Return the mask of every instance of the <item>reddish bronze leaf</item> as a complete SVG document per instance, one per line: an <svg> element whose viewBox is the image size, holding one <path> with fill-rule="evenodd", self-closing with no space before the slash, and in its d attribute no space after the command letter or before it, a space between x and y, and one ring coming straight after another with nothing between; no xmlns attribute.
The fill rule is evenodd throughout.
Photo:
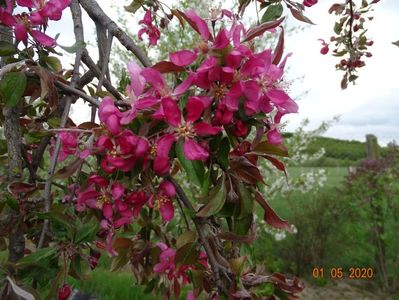
<svg viewBox="0 0 399 300"><path fill-rule="evenodd" d="M34 184L30 184L21 182L14 182L8 185L8 190L12 195L17 196L23 193L23 194L35 191L37 188L38 187Z"/></svg>
<svg viewBox="0 0 399 300"><path fill-rule="evenodd" d="M283 55L284 49L284 29L285 28L281 27L281 31L278 42L274 51L274 53L273 64L276 65L280 62Z"/></svg>
<svg viewBox="0 0 399 300"><path fill-rule="evenodd" d="M277 27L282 23L285 18L286 17L282 17L282 18L268 22L263 23L260 25L250 28L245 34L243 42L245 42L249 41L258 36L262 35L265 31L276 28Z"/></svg>
<svg viewBox="0 0 399 300"><path fill-rule="evenodd" d="M155 69L161 73L170 73L181 72L185 70L183 67L178 66L171 62L165 61L163 61L159 62L151 67L154 69Z"/></svg>
<svg viewBox="0 0 399 300"><path fill-rule="evenodd" d="M77 158L69 165L59 170L54 176L54 178L59 179L65 179L73 175L79 168L80 167L84 160L80 159L82 158Z"/></svg>
<svg viewBox="0 0 399 300"><path fill-rule="evenodd" d="M280 218L277 214L270 206L264 198L259 192L256 192L255 196L255 200L261 205L265 212L264 218L265 222L266 222L273 227L282 229L286 229L287 231L291 232L290 224L286 221Z"/></svg>
<svg viewBox="0 0 399 300"><path fill-rule="evenodd" d="M305 22L310 24L315 25L311 20L304 15L303 15L302 11L296 9L292 7L290 9L293 16L295 18L300 21Z"/></svg>
<svg viewBox="0 0 399 300"><path fill-rule="evenodd" d="M243 157L238 157L231 160L230 165L229 173L239 180L245 183L250 184L255 184L259 182L265 182L263 181L263 177L260 172L260 171L257 166L256 166L252 163L246 157L242 156Z"/></svg>

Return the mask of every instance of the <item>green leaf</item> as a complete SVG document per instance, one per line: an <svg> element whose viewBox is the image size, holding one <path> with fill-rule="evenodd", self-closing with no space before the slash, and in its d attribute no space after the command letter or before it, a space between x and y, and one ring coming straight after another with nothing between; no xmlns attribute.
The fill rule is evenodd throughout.
<svg viewBox="0 0 399 300"><path fill-rule="evenodd" d="M283 5L280 3L278 3L274 5L270 5L266 10L262 17L261 22L263 23L274 20L280 18L283 12Z"/></svg>
<svg viewBox="0 0 399 300"><path fill-rule="evenodd" d="M198 261L199 251L197 248L197 243L193 242L192 243L188 243L183 246L176 251L175 262L177 266L190 265Z"/></svg>
<svg viewBox="0 0 399 300"><path fill-rule="evenodd" d="M43 56L42 58L42 62L46 64L50 69L56 72L60 72L62 69L62 65L60 61L57 57L53 56Z"/></svg>
<svg viewBox="0 0 399 300"><path fill-rule="evenodd" d="M197 214L198 217L208 217L217 214L222 209L226 199L226 189L224 181L224 173L223 175L219 180L217 186L210 191L210 195L208 197L209 200L207 204L203 207L201 209Z"/></svg>
<svg viewBox="0 0 399 300"><path fill-rule="evenodd" d="M83 41L77 41L74 45L70 46L63 46L58 44L59 48L60 47L67 52L72 54L77 52L77 51L86 47L86 43Z"/></svg>
<svg viewBox="0 0 399 300"><path fill-rule="evenodd" d="M17 264L19 266L35 265L37 264L39 265L44 261L50 262L51 259L55 258L55 257L57 253L57 249L53 248L42 248L33 253L26 256L19 260Z"/></svg>
<svg viewBox="0 0 399 300"><path fill-rule="evenodd" d="M253 214L254 210L254 198L252 197L250 192L246 186L241 182L238 183L238 188L240 195L240 207L239 212L238 219L241 219Z"/></svg>
<svg viewBox="0 0 399 300"><path fill-rule="evenodd" d="M230 151L230 143L228 137L224 137L221 142L220 145L218 153L218 160L221 165L224 169L227 169L229 165L229 162L228 155Z"/></svg>
<svg viewBox="0 0 399 300"><path fill-rule="evenodd" d="M176 146L176 156L186 172L189 180L191 181L198 186L202 188L204 180L205 174L205 169L203 163L200 161L194 161L186 159L186 158L183 151L183 142L179 141Z"/></svg>
<svg viewBox="0 0 399 300"><path fill-rule="evenodd" d="M16 46L14 44L4 41L0 41L0 56L8 56L16 54L18 50Z"/></svg>
<svg viewBox="0 0 399 300"><path fill-rule="evenodd" d="M132 3L127 6L124 6L125 10L128 12L132 13L136 13L138 9L140 9L143 4L143 1L141 0L135 0L131 2Z"/></svg>
<svg viewBox="0 0 399 300"><path fill-rule="evenodd" d="M6 106L12 107L16 106L22 97L24 93L26 86L27 80L25 74L21 72L11 72L6 74L0 82L0 93Z"/></svg>
<svg viewBox="0 0 399 300"><path fill-rule="evenodd" d="M94 239L97 232L98 232L99 228L98 222L90 222L82 225L77 232L74 241L78 244L86 242L90 242Z"/></svg>
<svg viewBox="0 0 399 300"><path fill-rule="evenodd" d="M196 231L187 230L181 235L177 237L176 242L176 247L179 248L183 247L185 244L196 241L197 236Z"/></svg>

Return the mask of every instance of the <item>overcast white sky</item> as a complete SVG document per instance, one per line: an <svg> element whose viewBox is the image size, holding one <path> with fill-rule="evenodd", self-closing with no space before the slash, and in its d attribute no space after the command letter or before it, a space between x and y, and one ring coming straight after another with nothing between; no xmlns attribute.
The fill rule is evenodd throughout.
<svg viewBox="0 0 399 300"><path fill-rule="evenodd" d="M399 142L399 86L397 73L399 69L399 48L391 44L399 39L399 0L384 0L375 5L374 20L369 23L368 37L374 40L374 45L370 49L373 54L372 58L367 59L367 66L360 71L360 76L355 86L350 86L344 92L340 88L340 81L343 73L335 70L335 64L339 61L330 55L324 56L319 53L321 47L318 38L328 39L332 34L335 17L328 14L328 9L336 0L320 0L318 4L307 10L306 15L317 25L305 27L304 31L286 38L286 52L292 52L293 56L288 60L289 71L287 75L288 79L304 76L303 81L295 80L291 88L291 96L297 96L308 90L308 93L298 101L300 109L298 114L285 117L289 121L288 130L294 130L301 120L308 117L310 121L310 128L318 126L321 122L331 119L337 115L341 116L340 122L333 125L325 135L345 139L364 140L364 136L369 133L376 134L382 145L394 139ZM70 45L74 43L69 11L60 23L51 23L50 33L61 33L59 44ZM112 2L118 5L126 5L130 1L116 1L98 0L100 4L109 15L116 20L117 13L110 6ZM87 40L94 42L94 27L87 26L91 22L86 15L84 21ZM88 115L76 107L73 115L76 120L85 120ZM289 17L288 24L298 24L298 22Z"/></svg>

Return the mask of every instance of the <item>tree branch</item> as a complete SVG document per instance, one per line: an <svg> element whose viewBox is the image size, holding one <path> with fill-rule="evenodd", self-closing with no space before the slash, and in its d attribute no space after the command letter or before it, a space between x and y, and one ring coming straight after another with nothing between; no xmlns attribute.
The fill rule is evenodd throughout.
<svg viewBox="0 0 399 300"><path fill-rule="evenodd" d="M95 0L79 0L80 3L85 10L91 18L96 22L100 22L104 27L108 29L109 33L116 37L125 48L133 53L138 59L145 67L150 67L151 63L148 57L124 31L111 19L107 16Z"/></svg>
<svg viewBox="0 0 399 300"><path fill-rule="evenodd" d="M227 274L232 273L225 267L219 263L211 246L205 234L206 230L206 225L203 218L193 217L192 219L195 225L197 233L201 243L206 251L215 281L220 293L228 295L228 288L223 280L222 281L221 274L226 278L228 282L231 282L231 277ZM178 199L188 208L194 212L196 211L190 202L184 191L178 183L169 175L165 177L170 180L175 187Z"/></svg>
<svg viewBox="0 0 399 300"><path fill-rule="evenodd" d="M56 169L58 158L59 153L61 148L61 141L58 135L54 149L53 157L51 159L50 166L48 172L48 177L45 185L44 194L44 211L49 213L51 206L51 193L52 179ZM70 7L74 24L74 28L75 38L77 42L84 42L83 23L82 25L81 9L78 0L72 0ZM74 89L78 81L79 77L79 68L81 60L82 53L82 49L79 49L76 54L74 67L70 85L71 88ZM72 96L67 96L64 111L61 118L60 126L62 129L66 125L68 118L73 98ZM42 248L48 231L49 225L48 218L44 222L43 227L40 238L38 244L38 248Z"/></svg>

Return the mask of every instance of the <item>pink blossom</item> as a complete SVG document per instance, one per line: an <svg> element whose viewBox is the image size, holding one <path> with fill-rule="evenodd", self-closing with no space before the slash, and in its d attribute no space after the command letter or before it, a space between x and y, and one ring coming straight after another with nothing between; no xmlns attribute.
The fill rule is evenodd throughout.
<svg viewBox="0 0 399 300"><path fill-rule="evenodd" d="M95 145L100 153L104 153L105 155L101 162L101 166L104 171L108 173L113 173L117 168L125 172L130 171L138 160L143 158L148 154L149 144L147 139L137 136L129 130L124 130L112 138L104 135L100 136Z"/></svg>
<svg viewBox="0 0 399 300"><path fill-rule="evenodd" d="M149 44L153 46L157 45L157 43L160 37L160 32L157 27L152 24L152 14L151 10L147 10L144 17L144 18L138 23L144 25L144 27L139 30L138 35L139 39L142 40L142 36L143 34L147 34L149 38Z"/></svg>
<svg viewBox="0 0 399 300"><path fill-rule="evenodd" d="M173 219L174 215L174 210L172 200L175 197L176 193L174 186L170 181L162 181L158 188L156 193L150 197L149 202L150 207L152 207L160 211L160 213L164 221L167 222Z"/></svg>
<svg viewBox="0 0 399 300"><path fill-rule="evenodd" d="M209 155L205 149L197 143L194 138L200 136L215 135L221 131L221 127L214 127L207 123L202 121L195 123L201 117L203 112L206 107L204 102L192 96L188 101L186 107L186 115L185 122L182 118L182 113L177 104L177 102L169 98L163 99L162 101L163 117L170 126L174 128L176 139L182 139L184 154L188 160L206 160Z"/></svg>

